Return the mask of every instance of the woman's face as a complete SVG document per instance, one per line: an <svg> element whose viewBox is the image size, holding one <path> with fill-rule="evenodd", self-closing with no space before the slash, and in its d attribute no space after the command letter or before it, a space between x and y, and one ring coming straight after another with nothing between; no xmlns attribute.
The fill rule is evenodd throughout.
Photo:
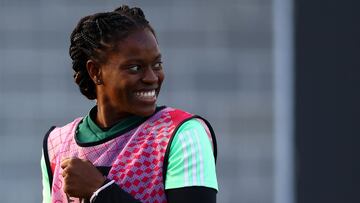
<svg viewBox="0 0 360 203"><path fill-rule="evenodd" d="M107 59L106 63L99 67L102 81L102 85L98 85L97 94L98 103L102 102L105 106L118 116L132 114L143 116L148 116L155 112L156 106L156 102L164 77L164 73L162 67L160 50L154 35L148 29L144 29L133 32L126 38L117 42L117 50L109 53Z"/></svg>

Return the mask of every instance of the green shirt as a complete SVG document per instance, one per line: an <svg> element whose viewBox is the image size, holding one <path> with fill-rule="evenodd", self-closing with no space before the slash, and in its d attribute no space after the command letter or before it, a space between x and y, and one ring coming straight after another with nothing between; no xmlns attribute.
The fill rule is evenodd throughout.
<svg viewBox="0 0 360 203"><path fill-rule="evenodd" d="M198 120L194 119L184 122L178 129L170 146L169 160L166 174L165 189L172 189L191 186L204 186L218 190L214 158L212 149L212 145L204 128ZM93 120L91 115L94 111L94 107L79 125L76 132L76 141L82 143L87 143L96 141L100 141L109 137L113 136L129 127L143 122L145 118L134 116L129 117L119 122L109 129L101 129ZM42 154L41 163L43 190L43 203L49 203L51 198L49 183L44 157Z"/></svg>

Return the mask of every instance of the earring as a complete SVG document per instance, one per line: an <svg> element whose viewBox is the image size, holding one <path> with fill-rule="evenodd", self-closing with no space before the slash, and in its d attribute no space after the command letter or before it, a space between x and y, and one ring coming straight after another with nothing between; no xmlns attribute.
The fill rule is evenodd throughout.
<svg viewBox="0 0 360 203"><path fill-rule="evenodd" d="M102 83L102 81L96 77L94 78L96 85L101 85Z"/></svg>

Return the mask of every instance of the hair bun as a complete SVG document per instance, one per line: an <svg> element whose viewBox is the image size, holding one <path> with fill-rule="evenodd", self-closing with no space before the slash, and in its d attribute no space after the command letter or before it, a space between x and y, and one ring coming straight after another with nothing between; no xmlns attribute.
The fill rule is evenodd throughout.
<svg viewBox="0 0 360 203"><path fill-rule="evenodd" d="M118 12L118 13L129 16L139 18L139 17L141 18L145 18L145 16L141 8L137 7L130 8L130 7L126 5L123 5L114 10L114 12Z"/></svg>
<svg viewBox="0 0 360 203"><path fill-rule="evenodd" d="M121 6L115 9L114 11L116 12L127 13L130 9L128 5L121 5Z"/></svg>

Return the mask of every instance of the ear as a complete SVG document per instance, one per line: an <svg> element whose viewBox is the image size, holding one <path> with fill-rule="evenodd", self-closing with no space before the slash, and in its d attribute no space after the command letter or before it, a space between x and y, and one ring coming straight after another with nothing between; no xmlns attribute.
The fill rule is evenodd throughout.
<svg viewBox="0 0 360 203"><path fill-rule="evenodd" d="M89 74L89 75L93 81L95 85L100 85L102 84L101 71L100 66L94 60L90 59L86 62L86 67Z"/></svg>

